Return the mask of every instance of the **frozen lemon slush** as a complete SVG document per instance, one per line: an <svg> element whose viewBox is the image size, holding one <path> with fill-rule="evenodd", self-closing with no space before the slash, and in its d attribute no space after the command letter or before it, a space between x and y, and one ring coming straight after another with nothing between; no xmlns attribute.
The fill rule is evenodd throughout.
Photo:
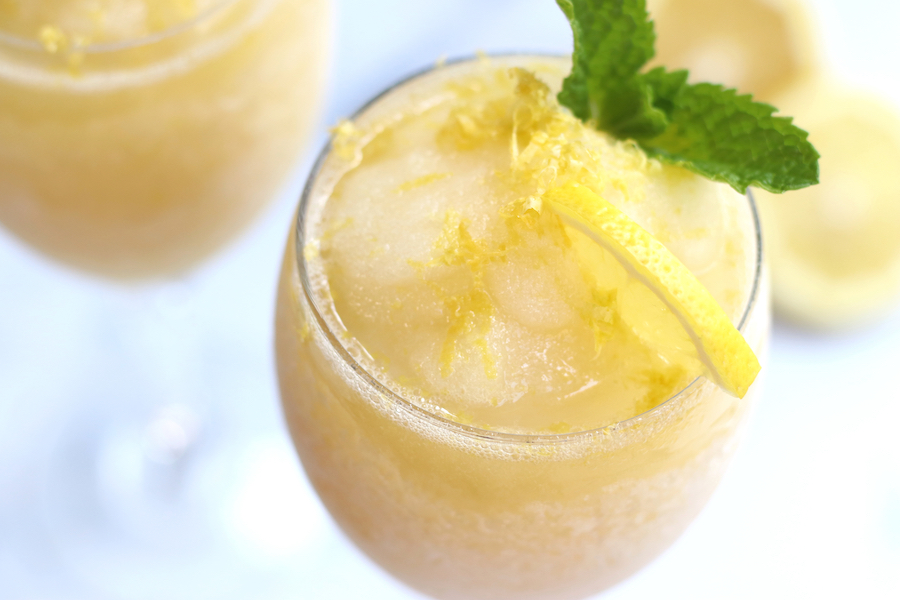
<svg viewBox="0 0 900 600"><path fill-rule="evenodd" d="M644 278L582 228L572 226L547 199L576 186L604 199L660 242L690 270L761 355L770 317L761 269L758 230L752 202L729 187L647 158L636 146L595 131L558 106L555 97L569 61L535 56L474 60L439 68L400 84L339 127L301 202L298 235L289 242L280 290L277 323L278 366L287 419L308 475L338 523L371 557L407 583L438 598L577 598L602 590L636 571L671 543L697 513L719 479L756 388L737 400L706 378L703 362L684 348L692 339Z"/></svg>
<svg viewBox="0 0 900 600"><path fill-rule="evenodd" d="M0 3L0 223L25 243L64 263L105 276L128 279L169 276L189 269L241 232L281 186L311 130L324 84L330 33L329 0L7 0Z"/></svg>

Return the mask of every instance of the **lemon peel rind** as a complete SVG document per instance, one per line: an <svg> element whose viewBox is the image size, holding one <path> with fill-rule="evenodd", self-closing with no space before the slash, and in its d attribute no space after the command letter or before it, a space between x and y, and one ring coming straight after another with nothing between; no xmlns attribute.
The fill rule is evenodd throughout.
<svg viewBox="0 0 900 600"><path fill-rule="evenodd" d="M758 359L746 341L708 291L684 265L660 242L616 207L586 187L575 183L571 183L548 191L542 196L566 224L577 229L614 254L631 273L656 293L682 324L698 351L698 357L706 368L706 376L729 394L742 398L760 370Z"/></svg>
<svg viewBox="0 0 900 600"><path fill-rule="evenodd" d="M773 306L778 317L801 328L828 333L841 333L870 326L889 315L900 303L900 251L881 248L882 263L876 267L842 274L830 274L795 250L792 241L796 227L810 228L810 223L791 218L781 212L784 206L801 198L783 197L755 189L765 230L772 277ZM900 157L900 112L884 99L870 92L845 88L826 78L815 78L798 82L775 100L795 114L802 113L804 121L817 136L826 135L852 148L865 140L869 151L876 147L881 156L896 163ZM822 197L829 192L832 174L848 174L865 185L856 191L871 203L869 208L881 223L897 222L897 183L885 184L880 180L896 182L892 172L862 170L858 163L848 163L846 155L837 156L825 146L827 161L823 183L808 192L816 198L807 197L808 211L822 211ZM857 250L856 246L827 237L827 230L820 230L821 245L829 244L829 248L842 247L845 255L853 255ZM848 198L844 201L853 204L858 200ZM877 131L877 138L870 137Z"/></svg>

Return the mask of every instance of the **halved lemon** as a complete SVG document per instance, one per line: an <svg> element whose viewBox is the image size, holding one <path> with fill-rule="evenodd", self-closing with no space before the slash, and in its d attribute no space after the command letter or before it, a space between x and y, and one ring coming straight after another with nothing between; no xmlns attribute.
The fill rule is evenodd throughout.
<svg viewBox="0 0 900 600"><path fill-rule="evenodd" d="M685 355L686 362L698 362L703 365L706 376L730 394L743 397L759 371L760 364L746 341L708 291L684 265L661 243L616 207L586 187L574 182L546 192L543 198L567 225L580 231L609 252L669 308L666 314L653 313L639 318L631 317L631 325L637 328L636 333L656 346Z"/></svg>
<svg viewBox="0 0 900 600"><path fill-rule="evenodd" d="M820 153L820 185L778 196L757 190L767 247L771 259L775 307L782 315L805 324L827 328L840 328L871 320L893 305L900 293L900 178L897 171L900 160L900 116L893 107L869 95L839 89L825 82L803 84L778 99L778 106L795 117L810 134L810 140Z"/></svg>
<svg viewBox="0 0 900 600"><path fill-rule="evenodd" d="M690 70L690 79L695 82L704 81L719 83L735 88L741 93L752 93L756 99L767 101L799 79L806 77L819 68L819 50L809 14L802 3L797 0L648 0L648 7L657 32L656 57L651 66L663 65L670 69L685 68Z"/></svg>

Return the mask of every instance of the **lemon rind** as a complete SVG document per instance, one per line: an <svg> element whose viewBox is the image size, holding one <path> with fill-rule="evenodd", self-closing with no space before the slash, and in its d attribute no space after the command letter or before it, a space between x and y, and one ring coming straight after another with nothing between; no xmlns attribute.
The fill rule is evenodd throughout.
<svg viewBox="0 0 900 600"><path fill-rule="evenodd" d="M566 224L582 232L615 255L626 268L664 302L685 329L698 351L698 357L706 368L706 376L729 394L742 398L760 370L758 359L744 338L709 292L696 278L665 246L616 207L586 187L575 183L570 183L562 187L549 190L543 197Z"/></svg>

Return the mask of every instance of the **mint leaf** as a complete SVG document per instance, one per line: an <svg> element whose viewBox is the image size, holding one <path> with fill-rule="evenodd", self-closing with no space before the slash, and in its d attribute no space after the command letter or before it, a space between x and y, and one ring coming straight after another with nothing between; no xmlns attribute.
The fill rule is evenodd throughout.
<svg viewBox="0 0 900 600"><path fill-rule="evenodd" d="M569 20L573 30L574 48L572 73L565 80L559 97L562 104L570 108L574 115L585 121L594 121L600 129L615 134L621 127L624 138L627 131L641 131L649 134L661 132L665 125L665 116L656 112L652 107L650 91L636 76L640 70L654 55L655 32L648 17L644 1L556 0Z"/></svg>
<svg viewBox="0 0 900 600"><path fill-rule="evenodd" d="M620 139L633 139L651 156L692 170L711 179L728 183L742 194L752 185L777 193L818 183L818 154L807 139L807 133L793 125L790 118L773 116L776 109L770 105L753 102L752 98L713 84L687 84L688 71L667 72L663 67L641 74L641 70L654 54L655 33L647 12L645 0L556 0L572 25L574 42L573 67L558 97L561 104L570 108L575 116Z"/></svg>
<svg viewBox="0 0 900 600"><path fill-rule="evenodd" d="M657 73L657 69L646 75L657 95L656 104L669 116L669 125L659 136L636 139L650 156L685 167L711 179L727 183L743 194L748 186L756 186L776 193L805 187L818 181L818 153L807 140L807 133L791 124L792 118L772 116L777 111L773 106L753 101L750 95L740 95L719 85L709 84L683 85L673 93L666 78L669 74Z"/></svg>
<svg viewBox="0 0 900 600"><path fill-rule="evenodd" d="M688 71L682 70L671 72L667 72L663 67L659 67L641 76L641 78L653 91L654 98L653 102L657 109L667 115L671 114L674 107L675 98L682 89L687 85Z"/></svg>

